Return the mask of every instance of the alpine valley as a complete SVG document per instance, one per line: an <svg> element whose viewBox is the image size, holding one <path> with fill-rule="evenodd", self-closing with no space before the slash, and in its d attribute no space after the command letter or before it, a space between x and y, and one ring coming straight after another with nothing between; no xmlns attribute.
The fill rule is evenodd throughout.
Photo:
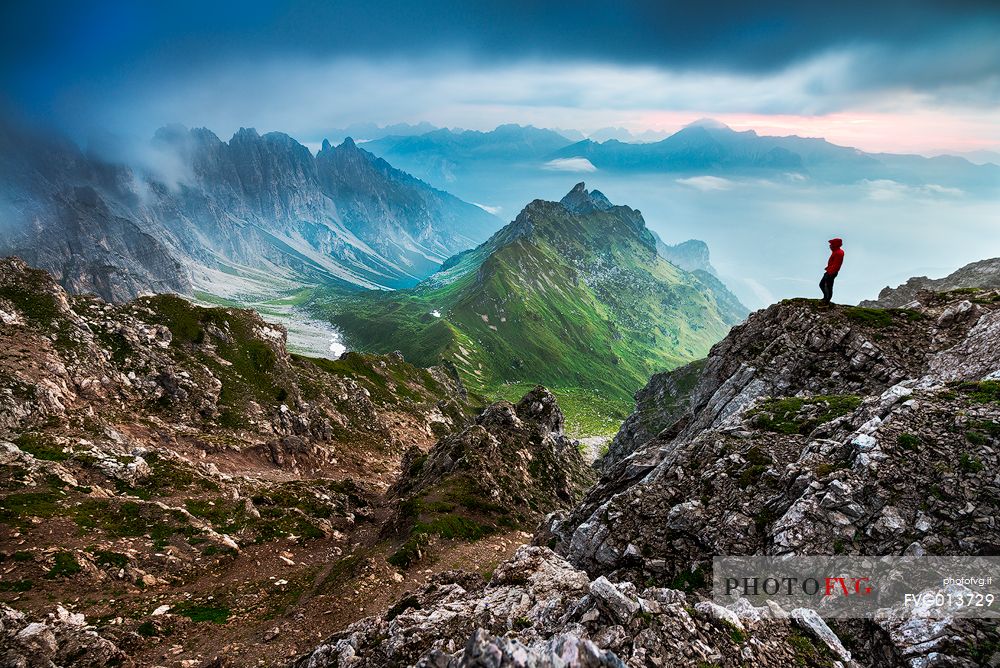
<svg viewBox="0 0 1000 668"><path fill-rule="evenodd" d="M640 213L578 185L559 203L535 200L503 230L497 217L390 166L346 137L338 147L324 140L315 154L286 134L241 128L227 143L205 128L163 127L141 151L108 137L93 139L85 152L69 141L8 122L0 128L0 180L4 185L0 249L48 272L72 294L92 293L115 303L150 293L177 293L202 304L251 308L286 327L292 351L335 358L345 349L385 353L400 351L407 361L426 366L450 363L470 389L488 398L514 398L539 382L551 385L565 404L574 435L610 437L631 409L633 395L651 374L699 358L748 312L715 275L705 243L693 239L671 247L647 228ZM465 133L452 144L487 165L545 156L565 145L566 139L552 131L508 125L489 133ZM414 152L451 131L414 136Z"/></svg>
<svg viewBox="0 0 1000 668"><path fill-rule="evenodd" d="M667 246L646 228L640 212L625 206L615 206L599 191L589 191L580 182L559 202L533 201L509 224L480 246L449 259L438 272L413 288L393 292L369 291L350 295L317 293L306 305L343 331L349 347L374 352L401 351L405 359L421 366L444 360L455 367L469 388L488 396L517 397L535 383L545 383L568 405L580 434L614 432L628 411L632 395L656 369L673 368L704 356L710 347L748 312L713 274L704 245L690 241L678 247Z"/></svg>

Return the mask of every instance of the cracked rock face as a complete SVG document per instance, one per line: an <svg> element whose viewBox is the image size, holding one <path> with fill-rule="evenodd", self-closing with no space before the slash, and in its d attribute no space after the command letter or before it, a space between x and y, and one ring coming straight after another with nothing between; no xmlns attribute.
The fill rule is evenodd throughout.
<svg viewBox="0 0 1000 668"><path fill-rule="evenodd" d="M549 519L547 539L575 565L615 581L671 583L710 573L712 555L849 554L882 555L975 555L1000 553L1000 528L996 523L1000 432L1000 399L994 379L1000 359L995 293L982 293L975 304L960 296L928 295L918 308L898 312L815 311L805 303L785 303L756 314L714 349L677 422L603 469L601 480L573 512ZM915 666L939 649L885 626L893 653ZM646 419L641 401L634 419Z"/></svg>

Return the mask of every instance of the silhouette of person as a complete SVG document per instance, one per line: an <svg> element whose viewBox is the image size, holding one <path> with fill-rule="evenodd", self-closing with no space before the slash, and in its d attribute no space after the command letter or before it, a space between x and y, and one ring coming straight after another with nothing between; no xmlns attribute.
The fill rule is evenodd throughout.
<svg viewBox="0 0 1000 668"><path fill-rule="evenodd" d="M829 240L829 246L831 250L831 254L822 279L819 284L821 290L823 295L822 302L826 304L830 304L832 299L834 282L842 266L844 258L844 252L842 248L843 241L839 238L834 238Z"/></svg>

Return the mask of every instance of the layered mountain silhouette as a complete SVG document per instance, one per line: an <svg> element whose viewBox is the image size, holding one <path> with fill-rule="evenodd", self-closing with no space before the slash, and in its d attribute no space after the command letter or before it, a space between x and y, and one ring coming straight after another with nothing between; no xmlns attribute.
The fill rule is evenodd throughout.
<svg viewBox="0 0 1000 668"><path fill-rule="evenodd" d="M462 178L470 172L494 170L499 166L524 168L534 166L573 142L557 131L513 124L506 124L486 132L468 130L464 131L442 129L416 136L389 136L365 144L372 152L435 184L446 184Z"/></svg>
<svg viewBox="0 0 1000 668"><path fill-rule="evenodd" d="M725 174L734 175L772 173L796 175L831 183L850 183L866 180L888 179L909 184L931 184L969 188L996 188L1000 182L1000 167L993 164L979 165L957 156L932 157L868 152L834 144L822 138L761 136L752 130L736 131L717 120L703 118L658 141L638 142L652 137L648 134L636 137L618 127L595 132L592 138L574 142L553 131L513 125L501 126L491 132L457 132L445 129L417 136L388 136L371 143L371 150L434 184L461 180L477 160L507 161L508 168L522 168L531 163L536 169L560 160L585 159L597 171L628 173Z"/></svg>
<svg viewBox="0 0 1000 668"><path fill-rule="evenodd" d="M406 359L418 364L444 359L454 364L472 389L493 393L502 383L544 383L557 388L584 388L627 401L653 370L671 368L700 357L748 312L720 281L704 268L681 269L657 253L658 240L646 227L640 212L626 206L615 206L599 191L588 191L581 182L559 202L534 200L514 220L479 247L451 258L438 272L414 288L390 293L368 292L346 297L316 298L311 306L343 330L351 346L366 350L401 351Z"/></svg>
<svg viewBox="0 0 1000 668"><path fill-rule="evenodd" d="M82 152L71 142L7 126L0 129L0 182L4 183L3 225L0 229L0 252L18 254L34 265L50 271L70 290L95 292L108 299L121 300L146 292L173 291L190 294L195 289L226 297L307 283L369 288L396 288L412 285L433 272L449 256L483 241L500 226L500 221L482 209L427 185L358 147L349 137L336 148L326 141L316 156L288 135L241 129L226 143L206 129L162 128L153 139L156 170L138 168Z"/></svg>
<svg viewBox="0 0 1000 668"><path fill-rule="evenodd" d="M996 187L1000 180L1000 168L995 165L976 165L962 158L951 156L926 157L883 153L867 153L853 148L836 145L823 139L794 136L776 137L758 135L754 130L736 131L714 119L701 119L660 141L651 143L624 143L613 139L599 143L592 140L585 140L562 148L553 154L554 159L585 158L599 170L649 172L701 173L788 172L834 183L847 183L863 180L889 179L904 183Z"/></svg>

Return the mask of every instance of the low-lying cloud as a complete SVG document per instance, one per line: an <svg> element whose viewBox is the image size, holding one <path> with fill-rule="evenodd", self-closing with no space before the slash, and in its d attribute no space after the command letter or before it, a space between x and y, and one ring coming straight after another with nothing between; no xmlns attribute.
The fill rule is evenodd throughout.
<svg viewBox="0 0 1000 668"><path fill-rule="evenodd" d="M491 214L496 215L503 209L499 206L491 206L475 202L473 202L474 205Z"/></svg>
<svg viewBox="0 0 1000 668"><path fill-rule="evenodd" d="M545 169L557 171L576 172L596 172L597 169L587 158L577 157L571 158L559 158L548 161L543 166Z"/></svg>
<svg viewBox="0 0 1000 668"><path fill-rule="evenodd" d="M725 178L707 175L676 179L676 183L705 192L727 190L731 189L735 184L735 182Z"/></svg>
<svg viewBox="0 0 1000 668"><path fill-rule="evenodd" d="M931 183L917 186L913 186L886 179L878 179L874 180L863 180L862 184L867 188L867 195L868 199L879 201L889 201L907 198L950 197L950 198L959 197L965 194L963 190L953 187L949 187Z"/></svg>

